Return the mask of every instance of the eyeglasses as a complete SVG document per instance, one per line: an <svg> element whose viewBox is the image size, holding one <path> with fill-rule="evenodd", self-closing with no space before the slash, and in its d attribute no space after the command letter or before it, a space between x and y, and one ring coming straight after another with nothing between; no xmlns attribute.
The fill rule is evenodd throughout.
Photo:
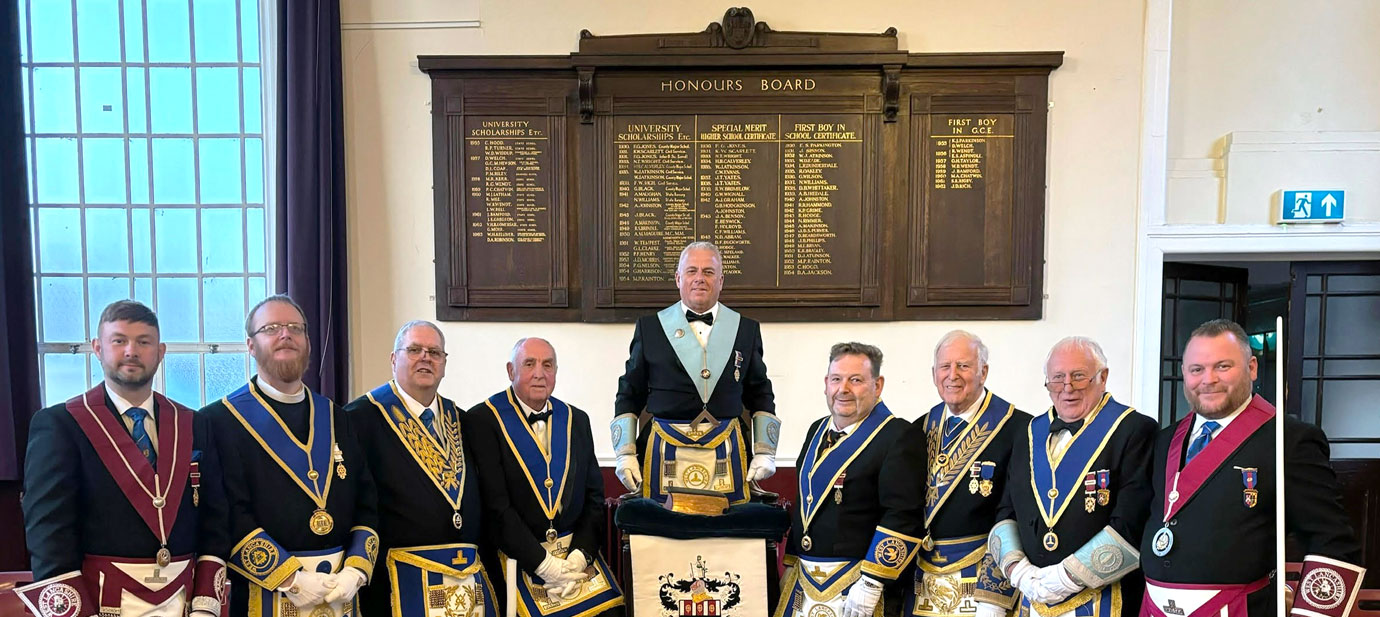
<svg viewBox="0 0 1380 617"><path fill-rule="evenodd" d="M403 349L395 350L405 352L408 358L412 360L418 360L425 354L435 361L441 361L448 357L447 353L441 349L437 348L429 348L414 345Z"/></svg>
<svg viewBox="0 0 1380 617"><path fill-rule="evenodd" d="M271 337L278 336L285 328L293 337L299 337L306 334L307 326L303 323L291 322L293 323L272 323L266 324L254 332L255 335L260 334L265 334Z"/></svg>
<svg viewBox="0 0 1380 617"><path fill-rule="evenodd" d="M1080 372L1076 372L1067 376L1056 375L1056 379L1046 381L1044 384L1048 391L1056 393L1062 391L1067 387L1073 391L1077 391L1085 389L1090 385L1096 374L1088 374Z"/></svg>

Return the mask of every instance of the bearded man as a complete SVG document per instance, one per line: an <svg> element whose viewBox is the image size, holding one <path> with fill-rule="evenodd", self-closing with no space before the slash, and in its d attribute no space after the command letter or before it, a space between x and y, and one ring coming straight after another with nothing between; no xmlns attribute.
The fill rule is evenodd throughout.
<svg viewBox="0 0 1380 617"><path fill-rule="evenodd" d="M310 345L304 313L288 295L274 295L256 304L246 316L247 342L258 372L245 386L202 409L212 421L223 458L225 487L230 503L230 536L235 542L228 562L232 572L231 615L257 617L296 614L339 617L358 614L354 596L371 576L378 551L376 490L366 460L346 413L327 398L306 388L301 379L308 366Z"/></svg>

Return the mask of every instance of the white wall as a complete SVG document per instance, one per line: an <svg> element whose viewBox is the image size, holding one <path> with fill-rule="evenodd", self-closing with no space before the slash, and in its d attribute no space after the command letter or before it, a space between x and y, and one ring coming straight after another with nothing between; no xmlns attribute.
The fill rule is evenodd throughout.
<svg viewBox="0 0 1380 617"><path fill-rule="evenodd" d="M1174 1L1170 96L1168 222L1172 224L1215 224L1270 225L1270 207L1280 189L1346 189L1349 220L1380 222L1380 36L1380 4L1370 0L1339 0L1326 2L1210 0Z"/></svg>
<svg viewBox="0 0 1380 617"><path fill-rule="evenodd" d="M913 418L937 401L929 375L933 342L946 330L961 326L983 335L993 353L989 387L1029 412L1048 407L1040 370L1048 347L1062 336L1081 333L1102 341L1111 362L1110 389L1123 400L1129 399L1136 237L1136 190L1140 102L1143 5L1131 2L1050 1L1037 3L929 1L925 2L760 0L750 5L756 17L778 30L880 31L897 26L903 48L917 52L1063 50L1066 62L1052 74L1049 124L1047 250L1045 319L1035 322L912 322L836 324L764 324L766 357L783 421L783 457L794 458L809 421L824 414L822 379L828 346L843 339L877 343L886 354L884 399L901 417ZM352 382L360 392L388 378L387 357L397 325L411 318L434 318L434 285L429 78L415 68L418 54L562 54L574 51L581 28L600 34L698 31L721 17L727 4L700 2L655 3L603 0L477 2L345 0L342 21L350 25L384 22L479 20L478 28L422 29L347 29L343 35L349 219ZM592 413L598 453L610 455L606 425L632 330L632 325L444 323L452 359L442 392L468 406L506 385L503 364L514 339L535 334L552 340L561 356L560 382L555 395Z"/></svg>

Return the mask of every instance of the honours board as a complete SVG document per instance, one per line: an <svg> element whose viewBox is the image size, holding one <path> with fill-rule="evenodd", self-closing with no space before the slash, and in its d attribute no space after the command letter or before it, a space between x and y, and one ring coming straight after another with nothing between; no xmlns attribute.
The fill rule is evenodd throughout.
<svg viewBox="0 0 1380 617"><path fill-rule="evenodd" d="M438 317L442 319L620 322L677 301L674 274L681 249L694 240L710 240L722 249L726 280L723 301L759 319L799 321L994 318L1032 319L1040 317L1046 84L1062 53L912 54L898 50L894 29L880 34L776 32L745 9L733 10L698 33L600 36L582 32L579 52L565 56L422 56L418 65L432 77Z"/></svg>

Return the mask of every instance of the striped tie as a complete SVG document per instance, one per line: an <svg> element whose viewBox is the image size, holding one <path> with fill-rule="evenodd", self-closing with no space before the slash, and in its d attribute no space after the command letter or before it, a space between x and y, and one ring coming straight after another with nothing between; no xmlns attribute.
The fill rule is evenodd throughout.
<svg viewBox="0 0 1380 617"><path fill-rule="evenodd" d="M148 415L147 411L138 407L132 407L125 412L133 421L133 426L131 430L131 435L136 445L152 466L156 469L156 462L157 456L150 437L145 427L144 422Z"/></svg>
<svg viewBox="0 0 1380 617"><path fill-rule="evenodd" d="M1201 427L1199 436L1191 443L1187 452L1185 463L1186 464L1204 450L1211 440L1213 432L1221 426L1217 421L1207 421Z"/></svg>

